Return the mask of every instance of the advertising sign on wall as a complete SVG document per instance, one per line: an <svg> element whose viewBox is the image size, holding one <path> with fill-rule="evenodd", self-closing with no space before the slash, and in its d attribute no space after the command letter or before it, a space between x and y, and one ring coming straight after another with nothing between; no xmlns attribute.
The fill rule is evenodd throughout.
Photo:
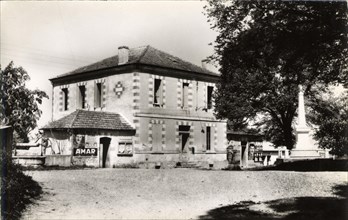
<svg viewBox="0 0 348 220"><path fill-rule="evenodd" d="M84 148L85 146L85 135L76 134L78 135L73 135L73 148Z"/></svg>
<svg viewBox="0 0 348 220"><path fill-rule="evenodd" d="M73 151L73 156L97 156L97 148L74 148Z"/></svg>

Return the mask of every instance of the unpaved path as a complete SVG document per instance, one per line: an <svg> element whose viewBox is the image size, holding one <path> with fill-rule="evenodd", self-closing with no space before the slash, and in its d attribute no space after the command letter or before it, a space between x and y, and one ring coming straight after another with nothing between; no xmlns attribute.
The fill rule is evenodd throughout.
<svg viewBox="0 0 348 220"><path fill-rule="evenodd" d="M334 197L332 189L337 184L347 184L347 172L297 172L275 171L210 171L187 169L86 169L84 170L29 171L26 172L40 183L45 193L39 201L29 207L23 215L23 219L151 219L185 219L196 218L210 210L218 207L233 204L237 202L250 200L254 202L303 196Z"/></svg>

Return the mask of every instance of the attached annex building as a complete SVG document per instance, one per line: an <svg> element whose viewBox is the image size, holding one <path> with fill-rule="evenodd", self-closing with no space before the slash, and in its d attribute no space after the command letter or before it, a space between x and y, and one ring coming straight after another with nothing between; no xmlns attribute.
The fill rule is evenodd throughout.
<svg viewBox="0 0 348 220"><path fill-rule="evenodd" d="M213 114L213 103L212 94L219 75L208 70L190 63L149 46L140 47L130 49L124 46L118 48L118 54L114 56L56 77L50 80L53 86L53 111L52 122L43 127L44 134L48 139L45 154L65 155L71 165L83 165L99 167L113 167L128 164L160 164L164 166L174 166L178 163L216 163L226 160L226 121L217 120Z"/></svg>

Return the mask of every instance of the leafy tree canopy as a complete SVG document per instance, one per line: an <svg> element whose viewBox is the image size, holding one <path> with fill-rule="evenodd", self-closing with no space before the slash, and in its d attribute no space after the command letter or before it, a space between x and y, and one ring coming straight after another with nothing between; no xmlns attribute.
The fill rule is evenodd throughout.
<svg viewBox="0 0 348 220"><path fill-rule="evenodd" d="M310 97L319 92L327 90L329 84L343 83L347 85L348 79L348 65L347 32L348 28L347 9L347 2L342 2L262 1L222 1L208 0L208 4L205 8L208 20L219 33L214 44L216 53L209 58L219 63L220 71L222 75L215 94L215 105L217 118L226 118L233 122L235 128L243 126L259 115L263 115L262 123L266 132L277 146L284 145L291 149L295 143L293 131L293 120L296 115L298 96L298 85L303 85L306 97Z"/></svg>
<svg viewBox="0 0 348 220"><path fill-rule="evenodd" d="M0 66L1 89L1 109L0 114L2 123L12 126L17 136L18 134L18 141L23 142L29 142L28 133L37 127L37 122L40 117L42 112L39 108L39 104L43 104L42 103L43 98L48 98L47 94L43 91L37 90L32 91L26 88L25 84L30 78L27 72L21 67L14 67L14 63L10 62L8 66L2 70Z"/></svg>
<svg viewBox="0 0 348 220"><path fill-rule="evenodd" d="M309 107L309 118L312 123L319 125L315 132L314 137L318 142L321 147L331 150L331 154L342 156L348 153L348 90L339 97L334 97L331 93L324 96L319 96L314 99L310 100Z"/></svg>

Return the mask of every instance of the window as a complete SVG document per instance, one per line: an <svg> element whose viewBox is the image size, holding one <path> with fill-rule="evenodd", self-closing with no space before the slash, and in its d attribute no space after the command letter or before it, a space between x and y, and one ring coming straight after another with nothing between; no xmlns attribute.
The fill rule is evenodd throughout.
<svg viewBox="0 0 348 220"><path fill-rule="evenodd" d="M102 83L96 83L95 86L95 107L97 108L101 108L102 106Z"/></svg>
<svg viewBox="0 0 348 220"><path fill-rule="evenodd" d="M162 152L162 124L152 124L152 151L155 152Z"/></svg>
<svg viewBox="0 0 348 220"><path fill-rule="evenodd" d="M153 105L158 107L161 106L162 106L163 102L162 81L161 79L155 79L154 82L154 98Z"/></svg>
<svg viewBox="0 0 348 220"><path fill-rule="evenodd" d="M118 147L118 153L119 157L121 155L133 155L133 146L132 141L128 140L124 140L124 141L119 142Z"/></svg>
<svg viewBox="0 0 348 220"><path fill-rule="evenodd" d="M79 88L79 91L78 106L83 109L86 107L86 102L85 104L86 98L86 88L84 85L82 86L77 87Z"/></svg>
<svg viewBox="0 0 348 220"><path fill-rule="evenodd" d="M212 109L213 105L212 107L212 102L213 88L212 86L208 86L207 89L207 109Z"/></svg>
<svg viewBox="0 0 348 220"><path fill-rule="evenodd" d="M211 150L211 127L207 126L206 129L206 149L207 151Z"/></svg>
<svg viewBox="0 0 348 220"><path fill-rule="evenodd" d="M182 94L182 106L183 108L187 108L188 106L188 93L189 83L183 83L182 90L183 91Z"/></svg>
<svg viewBox="0 0 348 220"><path fill-rule="evenodd" d="M63 109L64 111L68 110L68 88L64 88L62 89L63 95Z"/></svg>
<svg viewBox="0 0 348 220"><path fill-rule="evenodd" d="M179 136L181 144L181 152L186 152L188 148L190 132L190 126L181 126L183 125L179 126Z"/></svg>

